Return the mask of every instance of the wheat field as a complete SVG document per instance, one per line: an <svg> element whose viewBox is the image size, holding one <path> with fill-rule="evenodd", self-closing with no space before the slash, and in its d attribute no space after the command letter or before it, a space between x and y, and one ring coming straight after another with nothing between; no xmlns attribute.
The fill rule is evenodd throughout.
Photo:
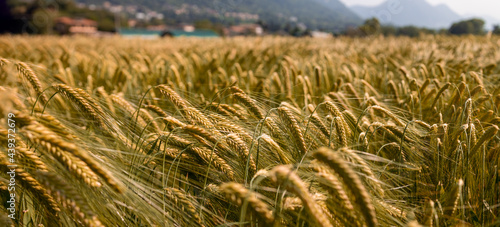
<svg viewBox="0 0 500 227"><path fill-rule="evenodd" d="M262 38L129 40L117 37L103 38L32 36L2 36L0 40L0 191L2 203L0 210L0 226L365 226L500 226L500 138L498 133L500 100L500 37L461 37L429 36L416 39L372 37L360 39L348 38L323 39L271 37ZM11 129L15 129L15 215L8 210L10 157Z"/></svg>

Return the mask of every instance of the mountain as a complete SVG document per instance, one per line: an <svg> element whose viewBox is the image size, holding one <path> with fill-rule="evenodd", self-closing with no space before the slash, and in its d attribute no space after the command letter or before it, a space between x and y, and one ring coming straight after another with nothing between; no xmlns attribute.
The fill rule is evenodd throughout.
<svg viewBox="0 0 500 227"><path fill-rule="evenodd" d="M359 16L354 12L338 0L313 0L328 8L334 12L338 17L344 19L342 20L349 21L354 20L354 18L358 18Z"/></svg>
<svg viewBox="0 0 500 227"><path fill-rule="evenodd" d="M406 0L392 1L388 0L374 7L361 6L352 6L351 9L361 17L365 19L375 17L379 19L382 24L391 24L397 26L406 26L411 25L420 27L424 27L436 29L443 28L449 28L452 23L461 20L461 16L454 12L447 5L443 4L434 6L423 0Z"/></svg>
<svg viewBox="0 0 500 227"><path fill-rule="evenodd" d="M196 20L203 19L208 19L212 21L230 24L239 23L238 19L224 17L230 13L245 13L258 15L259 19L270 26L283 26L287 24L292 24L288 26L304 25L309 29L321 29L329 31L339 31L351 26L356 26L362 23L362 19L338 0L229 0L124 0L108 0L112 5L137 6L141 9L147 10L148 9L163 13L167 20L172 20L176 22L192 23ZM97 0L75 0L80 3L101 5L103 1ZM183 13L179 13L181 9Z"/></svg>

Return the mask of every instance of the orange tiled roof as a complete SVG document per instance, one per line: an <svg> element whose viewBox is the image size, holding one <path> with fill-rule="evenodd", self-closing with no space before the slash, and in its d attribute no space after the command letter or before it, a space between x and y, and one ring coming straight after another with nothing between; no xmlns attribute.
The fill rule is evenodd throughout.
<svg viewBox="0 0 500 227"><path fill-rule="evenodd" d="M88 26L97 27L97 22L92 20L86 19L85 18L75 19L67 17L61 17L57 19L57 22L71 26Z"/></svg>

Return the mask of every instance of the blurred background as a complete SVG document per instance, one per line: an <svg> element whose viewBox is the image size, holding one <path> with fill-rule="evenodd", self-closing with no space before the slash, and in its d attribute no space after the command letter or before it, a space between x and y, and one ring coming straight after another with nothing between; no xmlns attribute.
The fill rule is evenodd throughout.
<svg viewBox="0 0 500 227"><path fill-rule="evenodd" d="M108 1L90 0L0 0L0 33L21 34L36 34L106 36L115 35L130 37L150 38L187 36L204 37L249 36L274 35L299 37L306 36L322 38L342 35L349 36L366 36L375 35L416 37L425 34L473 35L500 34L500 20L494 17L500 8L500 1L482 0L472 1L458 0L253 0L249 1L237 0L112 0Z"/></svg>

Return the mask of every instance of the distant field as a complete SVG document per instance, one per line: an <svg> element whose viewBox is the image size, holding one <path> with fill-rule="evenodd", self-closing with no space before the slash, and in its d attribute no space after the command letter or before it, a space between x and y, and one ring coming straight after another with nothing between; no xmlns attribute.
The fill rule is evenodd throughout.
<svg viewBox="0 0 500 227"><path fill-rule="evenodd" d="M0 209L0 226L203 226L481 226L500 226L500 138L498 133L500 121L500 37L453 37L337 39L253 38L213 39L168 39L140 41L113 38L0 36L0 191L3 205ZM15 168L15 212L8 210L10 171Z"/></svg>

